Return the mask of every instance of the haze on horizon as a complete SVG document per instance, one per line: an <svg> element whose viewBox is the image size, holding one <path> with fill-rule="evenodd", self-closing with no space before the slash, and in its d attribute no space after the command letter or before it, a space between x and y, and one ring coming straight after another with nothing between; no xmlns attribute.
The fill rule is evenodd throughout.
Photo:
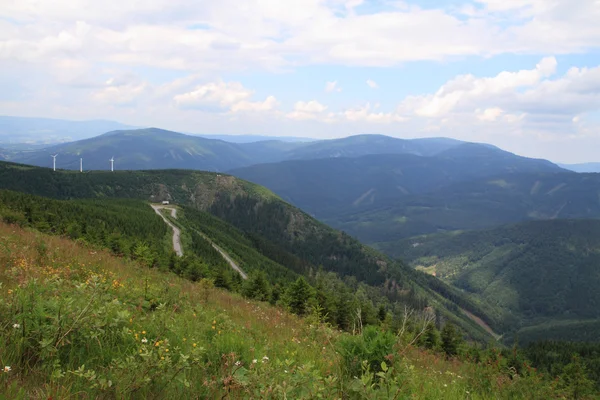
<svg viewBox="0 0 600 400"><path fill-rule="evenodd" d="M440 136L492 144L524 156L545 158L559 162L600 161L597 151L600 146L600 0L445 0L441 1L291 0L207 1L159 0L134 4L120 1L25 0L4 3L0 9L0 114L67 119L109 119L137 126L151 126L199 134L254 134L332 138L364 133L375 133L404 138Z"/></svg>

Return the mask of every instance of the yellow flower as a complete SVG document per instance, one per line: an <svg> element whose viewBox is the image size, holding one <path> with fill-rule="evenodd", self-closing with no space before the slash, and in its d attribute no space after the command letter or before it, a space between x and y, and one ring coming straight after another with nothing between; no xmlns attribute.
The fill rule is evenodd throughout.
<svg viewBox="0 0 600 400"><path fill-rule="evenodd" d="M161 357L161 360L164 360L164 357Z"/></svg>
<svg viewBox="0 0 600 400"><path fill-rule="evenodd" d="M218 331L218 334L221 334L221 331Z"/></svg>
<svg viewBox="0 0 600 400"><path fill-rule="evenodd" d="M143 332L142 330L142 334L146 334L146 333L145 329Z"/></svg>
<svg viewBox="0 0 600 400"><path fill-rule="evenodd" d="M215 326L212 326L213 331L215 328L216 330Z"/></svg>
<svg viewBox="0 0 600 400"><path fill-rule="evenodd" d="M166 347L165 352L169 352L169 349L167 348Z"/></svg>
<svg viewBox="0 0 600 400"><path fill-rule="evenodd" d="M186 341L188 340L185 338L183 338L184 343Z"/></svg>
<svg viewBox="0 0 600 400"><path fill-rule="evenodd" d="M216 320L213 320L213 324L216 324Z"/></svg>
<svg viewBox="0 0 600 400"><path fill-rule="evenodd" d="M196 347L198 345L195 343L193 343L193 347Z"/></svg>
<svg viewBox="0 0 600 400"><path fill-rule="evenodd" d="M155 345L155 347L158 347L160 344L160 342L156 342Z"/></svg>

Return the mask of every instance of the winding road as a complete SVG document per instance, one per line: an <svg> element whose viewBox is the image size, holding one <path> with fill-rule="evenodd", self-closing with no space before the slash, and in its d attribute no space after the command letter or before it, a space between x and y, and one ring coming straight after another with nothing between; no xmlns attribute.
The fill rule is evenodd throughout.
<svg viewBox="0 0 600 400"><path fill-rule="evenodd" d="M183 257L183 252L180 239L181 233L180 229L173 224L162 214L161 209L171 209L171 216L176 219L176 214L177 210L175 208L158 205L151 205L151 206L155 211L164 221L168 225L172 228L173 232L173 248L176 253L179 257Z"/></svg>
<svg viewBox="0 0 600 400"><path fill-rule="evenodd" d="M183 252L180 239L181 233L180 229L170 222L161 212L162 209L167 209L171 210L171 217L175 219L177 218L177 209L173 207L160 205L151 204L151 206L155 211L173 231L173 246L174 250L179 257L183 256ZM247 279L247 275L235 262L231 257L202 232L195 230L195 231L202 236L212 245L214 249L218 251L225 260L231 267L233 269L239 273L241 277L245 280Z"/></svg>

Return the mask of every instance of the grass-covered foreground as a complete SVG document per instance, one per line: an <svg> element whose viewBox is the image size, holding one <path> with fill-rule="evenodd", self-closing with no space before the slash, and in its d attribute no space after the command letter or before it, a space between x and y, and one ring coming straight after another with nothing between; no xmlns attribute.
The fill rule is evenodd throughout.
<svg viewBox="0 0 600 400"><path fill-rule="evenodd" d="M171 274L141 267L96 249L81 246L71 241L0 224L0 398L19 399L206 398L281 398L456 399L509 398L538 399L582 397L591 393L590 383L577 372L578 364L574 363L568 376L554 380L543 377L521 360L517 362L494 350L448 359L441 354L410 345L415 335L407 331L402 335L375 327L366 328L361 336L341 333L318 322L314 316L302 319L265 303L250 301L237 295L214 288L208 279L193 283Z"/></svg>

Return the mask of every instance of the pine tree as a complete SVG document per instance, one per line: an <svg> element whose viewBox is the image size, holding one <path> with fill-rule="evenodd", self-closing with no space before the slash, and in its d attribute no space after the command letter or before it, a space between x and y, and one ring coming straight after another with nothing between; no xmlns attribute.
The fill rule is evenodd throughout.
<svg viewBox="0 0 600 400"><path fill-rule="evenodd" d="M265 276L264 272L260 271L259 272L253 273L248 280L244 283L242 291L244 296L261 301L265 301L269 299L270 295L270 289L269 284Z"/></svg>
<svg viewBox="0 0 600 400"><path fill-rule="evenodd" d="M459 348L463 340L460 334L452 323L448 322L445 325L441 333L441 338L442 342L441 346L447 357L449 357L457 355L459 351Z"/></svg>
<svg viewBox="0 0 600 400"><path fill-rule="evenodd" d="M564 367L563 372L560 377L560 387L566 391L568 398L576 399L580 399L593 392L594 386L593 380L589 379L586 367L578 354L573 355L571 363L570 363Z"/></svg>
<svg viewBox="0 0 600 400"><path fill-rule="evenodd" d="M300 315L304 315L308 312L309 308L309 301L313 296L313 292L312 288L305 279L304 277L300 277L293 283L289 286L287 295L288 299L288 305L293 313Z"/></svg>

